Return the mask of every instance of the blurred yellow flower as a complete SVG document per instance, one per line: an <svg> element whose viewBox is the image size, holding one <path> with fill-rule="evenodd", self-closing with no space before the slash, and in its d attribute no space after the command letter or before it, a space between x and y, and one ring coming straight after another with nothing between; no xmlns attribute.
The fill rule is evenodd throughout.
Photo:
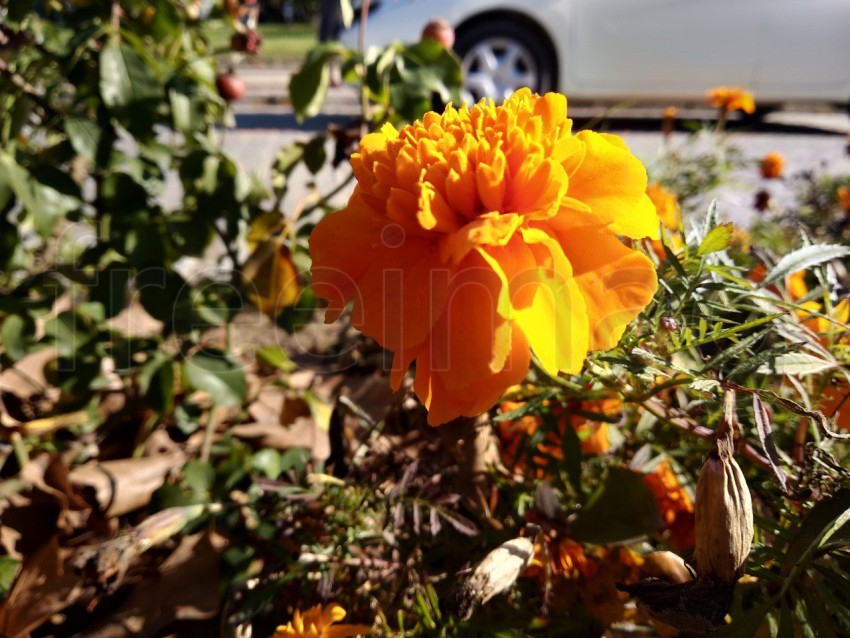
<svg viewBox="0 0 850 638"><path fill-rule="evenodd" d="M706 99L710 105L726 113L736 110L740 110L748 114L753 114L755 111L755 102L752 94L741 87L721 87L714 88L707 92Z"/></svg>
<svg viewBox="0 0 850 638"><path fill-rule="evenodd" d="M765 179L775 179L781 177L784 166L784 159L783 155L777 152L770 152L762 158L759 165L761 174Z"/></svg>
<svg viewBox="0 0 850 638"><path fill-rule="evenodd" d="M332 625L340 621L346 616L346 612L341 606L332 603L323 608L321 604L312 607L302 614L300 610L296 610L292 620L286 625L277 628L272 638L347 638L355 636L371 634L371 626L345 624L332 627Z"/></svg>
<svg viewBox="0 0 850 638"><path fill-rule="evenodd" d="M395 354L390 381L397 390L410 366L415 363L414 390L429 412L428 421L435 426L461 416L475 416L493 407L506 388L523 380L529 367L531 349L548 374L579 372L588 351L614 348L628 324L652 298L657 285L654 267L648 258L619 239L657 236L659 222L646 192L646 170L618 136L583 131L573 135L565 96L553 92L540 97L522 88L499 106L484 100L471 107L447 107L443 114L432 113L399 131L389 124L365 137L351 161L358 183L345 209L324 217L310 237L314 291L329 301L326 321L334 321L353 298L352 324Z"/></svg>

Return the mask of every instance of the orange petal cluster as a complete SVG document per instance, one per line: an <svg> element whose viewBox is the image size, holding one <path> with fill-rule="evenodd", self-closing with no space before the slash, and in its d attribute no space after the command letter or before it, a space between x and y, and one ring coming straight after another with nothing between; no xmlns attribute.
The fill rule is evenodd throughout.
<svg viewBox="0 0 850 638"><path fill-rule="evenodd" d="M836 191L839 207L841 211L844 215L850 214L850 187L844 186L839 186Z"/></svg>
<svg viewBox="0 0 850 638"><path fill-rule="evenodd" d="M673 253L677 253L684 245L684 241L681 231L681 215L678 205L676 196L666 189L658 182L653 182L647 186L647 195L655 207L662 226L662 231L665 235L665 240ZM661 261L665 260L666 256L661 239L653 239L651 243L652 249Z"/></svg>
<svg viewBox="0 0 850 638"><path fill-rule="evenodd" d="M823 336L820 340L826 347L830 343L850 343L850 330L846 327L850 320L850 299L844 298L828 310L820 301L813 299L799 303L799 307L796 311L797 316L804 325L817 334ZM818 409L828 417L835 420L835 425L842 429L850 429L850 386L842 375L837 375L833 382L825 386L818 397ZM808 296L809 290L805 279L807 271L798 271L786 277L786 286L790 299L796 302ZM819 316L828 312L828 316Z"/></svg>
<svg viewBox="0 0 850 638"><path fill-rule="evenodd" d="M759 166L761 175L766 179L776 179L781 177L784 166L784 156L777 152L769 152L761 160Z"/></svg>
<svg viewBox="0 0 850 638"><path fill-rule="evenodd" d="M610 447L609 424L604 421L595 421L584 414L593 413L615 417L622 409L622 403L617 397L571 403L566 409L556 406L551 409L552 416L556 419L557 427L548 433L543 441L536 448L543 456L533 459L537 467L545 467L550 459L563 460L564 456L562 440L567 427L572 427L579 437L582 454L593 455L606 453ZM517 469L523 469L524 464L520 447L524 441L533 436L543 424L543 419L536 415L526 415L514 420L503 420L498 423L498 433L502 446L502 458L506 464ZM503 401L499 407L500 413L506 413L520 408L525 403L516 401Z"/></svg>
<svg viewBox="0 0 850 638"><path fill-rule="evenodd" d="M371 635L371 626L347 624L332 626L346 617L346 612L341 606L332 603L326 606L317 605L309 609L302 614L300 610L296 610L292 619L286 626L278 626L272 638L348 638L360 635Z"/></svg>
<svg viewBox="0 0 850 638"><path fill-rule="evenodd" d="M310 237L314 291L329 302L326 321L334 321L353 298L351 324L395 354L390 383L398 389L411 363L416 365L414 390L429 411L428 421L435 426L461 416L475 416L493 407L505 389L525 378L532 352L550 374L579 372L588 351L615 347L626 326L651 299L657 285L654 267L645 255L626 246L619 237L657 236L659 221L646 193L646 170L619 137L586 131L573 135L565 96L552 93L540 96L522 88L498 107L488 101L425 115L423 120L397 130L390 124L364 138L351 162L358 183L346 207L322 219Z"/></svg>
<svg viewBox="0 0 850 638"><path fill-rule="evenodd" d="M740 110L748 114L753 114L755 111L755 102L752 94L741 87L716 87L707 92L706 97L707 102L712 106L726 113L736 110Z"/></svg>
<svg viewBox="0 0 850 638"><path fill-rule="evenodd" d="M656 466L652 472L644 475L644 479L655 497L667 530L670 534L669 541L672 548L678 552L685 551L694 547L695 535L694 503L687 491L683 488L668 461L664 460Z"/></svg>

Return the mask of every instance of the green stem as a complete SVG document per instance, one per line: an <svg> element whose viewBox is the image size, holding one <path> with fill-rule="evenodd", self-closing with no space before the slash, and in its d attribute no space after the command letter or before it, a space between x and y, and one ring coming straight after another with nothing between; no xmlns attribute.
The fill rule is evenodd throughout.
<svg viewBox="0 0 850 638"><path fill-rule="evenodd" d="M361 137L365 136L368 131L369 113L368 89L365 76L366 72L365 67L361 70L360 87L360 103L362 120L361 129ZM364 0L362 4L358 38L358 47L361 59L365 60L366 38L366 28L370 4L370 0Z"/></svg>
<svg viewBox="0 0 850 638"><path fill-rule="evenodd" d="M13 447L14 453L20 469L22 469L29 461L29 455L20 433L14 430L10 435L10 441Z"/></svg>
<svg viewBox="0 0 850 638"><path fill-rule="evenodd" d="M214 402L210 410L209 417L204 433L200 454L200 460L205 463L208 463L210 458L214 434L219 422L215 403Z"/></svg>

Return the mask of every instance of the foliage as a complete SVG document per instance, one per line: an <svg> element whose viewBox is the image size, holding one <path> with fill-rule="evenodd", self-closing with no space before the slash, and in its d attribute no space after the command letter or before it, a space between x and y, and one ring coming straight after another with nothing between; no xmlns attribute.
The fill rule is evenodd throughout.
<svg viewBox="0 0 850 638"><path fill-rule="evenodd" d="M362 80L363 117L351 125L281 149L271 169L270 194L221 149L230 112L215 90L215 51L190 5L179 0L40 2L16 0L1 7L6 48L0 54L0 425L4 444L0 445L0 632L12 637L30 632L105 635L116 617L139 622L142 635L216 634L269 636L320 603L330 616L386 636L599 636L613 625L635 637L671 632L631 605L615 585L672 573L670 551L690 560L693 541L693 486L718 424L732 412L741 429L738 457L756 502L756 544L722 635L837 636L850 634L850 587L847 446L841 407L850 387L844 234L837 188L850 185L846 176L805 178L796 210L784 214L782 234L756 228L750 239L698 201L743 161L727 138L695 135L685 149L670 149L653 175L676 196L686 216L666 228L666 242L632 241L653 260L660 286L653 299L612 350L590 354L579 374L553 375L537 362L491 413L432 429L407 383L396 396L388 390L385 354L370 340L342 327L322 331L315 317L306 239L329 208L329 196L316 195L289 210L283 202L302 166L308 175L344 163L358 138L373 127L415 119L438 102L459 101L459 61L432 41L358 53L327 44L314 49L293 81L293 102L301 118L316 113L325 97L332 63L341 63L346 78ZM534 555L518 579L467 616L458 612L456 589L488 553L519 536L534 539ZM193 256L217 267L190 274Z"/></svg>

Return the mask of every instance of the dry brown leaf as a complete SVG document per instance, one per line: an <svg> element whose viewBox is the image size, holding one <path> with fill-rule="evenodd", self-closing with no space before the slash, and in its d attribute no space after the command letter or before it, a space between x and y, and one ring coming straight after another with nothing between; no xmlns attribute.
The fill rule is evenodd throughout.
<svg viewBox="0 0 850 638"><path fill-rule="evenodd" d="M0 633L8 638L22 638L57 613L81 600L88 593L79 584L80 579L70 568L70 561L74 550L59 547L58 536L53 536L50 540L24 561L21 571L8 597L0 605Z"/></svg>
<svg viewBox="0 0 850 638"><path fill-rule="evenodd" d="M179 469L185 463L185 456L179 452L164 456L135 458L106 461L101 463L93 462L74 468L70 473L70 481L78 492L85 494L88 500L107 516L120 516L143 507L150 503L153 492L163 485L169 474Z"/></svg>
<svg viewBox="0 0 850 638"><path fill-rule="evenodd" d="M310 449L314 460L324 460L330 455L330 447L327 433L316 426L312 418L298 417L290 426L284 426L277 422L271 422L267 421L236 425L230 428L231 433L239 438L252 441L256 446L284 450L299 447Z"/></svg>
<svg viewBox="0 0 850 638"><path fill-rule="evenodd" d="M136 337L141 338L161 335L163 324L145 311L138 299L134 298L127 307L123 309L120 313L108 320L105 324L108 329L111 329L130 337Z"/></svg>
<svg viewBox="0 0 850 638"><path fill-rule="evenodd" d="M178 547L159 568L158 573L140 581L126 600L116 611L111 612L108 619L86 631L88 638L143 638L156 635L164 628L176 620L190 620L211 618L218 613L220 603L219 580L220 555L227 541L213 532L203 532L182 539Z"/></svg>
<svg viewBox="0 0 850 638"><path fill-rule="evenodd" d="M67 470L60 456L43 454L33 459L25 465L20 474L20 479L26 487L0 500L0 515L4 528L4 543L18 537L11 554L28 556L40 548L58 531L68 534L84 526L90 513L90 506L74 492L68 478Z"/></svg>
<svg viewBox="0 0 850 638"><path fill-rule="evenodd" d="M29 354L12 366L0 372L0 388L5 392L10 392L20 399L26 401L45 393L55 395L50 398L55 401L59 397L60 390L50 385L44 374L44 368L47 363L56 359L57 353L54 348L48 348Z"/></svg>

